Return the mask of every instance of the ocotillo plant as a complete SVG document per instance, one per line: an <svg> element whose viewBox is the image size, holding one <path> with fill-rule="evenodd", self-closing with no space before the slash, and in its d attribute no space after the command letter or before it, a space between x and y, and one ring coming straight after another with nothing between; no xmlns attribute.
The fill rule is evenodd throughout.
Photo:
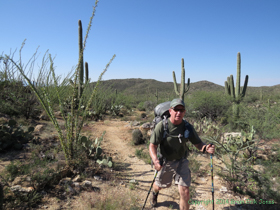
<svg viewBox="0 0 280 210"><path fill-rule="evenodd" d="M184 64L184 60L182 57L182 66L181 77L180 92L178 92L178 89L176 79L175 73L173 70L173 80L175 93L184 101L184 94L188 92L190 85L190 78L188 78L187 88L186 86L185 88L185 71Z"/></svg>
<svg viewBox="0 0 280 210"><path fill-rule="evenodd" d="M225 93L231 96L234 103L233 107L233 111L235 119L237 118L239 114L239 110L238 105L244 97L245 96L248 82L248 75L246 75L243 88L241 92L241 88L240 85L241 67L241 59L240 52L238 52L237 55L237 72L236 87L234 87L234 82L233 75L230 75L225 82Z"/></svg>

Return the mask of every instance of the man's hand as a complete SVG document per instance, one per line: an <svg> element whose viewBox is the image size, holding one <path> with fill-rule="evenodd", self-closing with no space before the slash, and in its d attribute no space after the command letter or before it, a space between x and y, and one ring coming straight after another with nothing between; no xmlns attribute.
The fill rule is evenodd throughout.
<svg viewBox="0 0 280 210"><path fill-rule="evenodd" d="M214 154L215 150L215 146L213 144L209 144L207 145L206 146L206 152L211 153L209 154Z"/></svg>
<svg viewBox="0 0 280 210"><path fill-rule="evenodd" d="M158 146L151 143L150 142L149 148L149 152L151 157L154 164L155 169L158 171L160 171L162 167L160 164L160 162L157 156L157 148Z"/></svg>
<svg viewBox="0 0 280 210"><path fill-rule="evenodd" d="M157 171L160 171L162 169L162 165L160 165L160 161L158 159L154 161L154 166Z"/></svg>

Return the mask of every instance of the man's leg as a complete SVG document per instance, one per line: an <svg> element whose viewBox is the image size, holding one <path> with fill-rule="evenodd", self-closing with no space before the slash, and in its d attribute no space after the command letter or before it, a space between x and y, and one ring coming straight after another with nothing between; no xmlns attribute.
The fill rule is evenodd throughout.
<svg viewBox="0 0 280 210"><path fill-rule="evenodd" d="M190 198L189 187L178 185L180 197L180 201L179 206L180 204L180 210L189 210L189 204L188 202Z"/></svg>
<svg viewBox="0 0 280 210"><path fill-rule="evenodd" d="M158 191L159 193L159 190L163 189L159 187L155 184L157 183L154 183L153 186L153 192L157 193Z"/></svg>
<svg viewBox="0 0 280 210"><path fill-rule="evenodd" d="M153 190L151 199L151 203L152 207L155 207L157 204L157 199L159 192L159 190L163 189L159 187L155 184L157 183L154 183L153 186Z"/></svg>

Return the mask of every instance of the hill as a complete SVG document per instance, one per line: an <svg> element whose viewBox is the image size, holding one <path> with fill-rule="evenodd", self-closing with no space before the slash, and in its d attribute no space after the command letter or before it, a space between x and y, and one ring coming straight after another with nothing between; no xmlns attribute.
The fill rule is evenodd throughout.
<svg viewBox="0 0 280 210"><path fill-rule="evenodd" d="M174 94L174 86L173 82L163 82L152 79L131 78L129 79L118 79L106 80L102 81L102 85L107 88L109 87L121 93L130 94L136 95L155 94L157 89L159 93L169 94L167 95ZM190 83L190 89L188 93L189 95L197 91L219 91L224 92L224 86L218 85L214 83L205 80L197 82ZM253 87L248 86L247 90L247 94L251 95L252 94L258 94L262 93L267 95L280 95L280 85L271 86ZM178 88L181 86L178 84Z"/></svg>

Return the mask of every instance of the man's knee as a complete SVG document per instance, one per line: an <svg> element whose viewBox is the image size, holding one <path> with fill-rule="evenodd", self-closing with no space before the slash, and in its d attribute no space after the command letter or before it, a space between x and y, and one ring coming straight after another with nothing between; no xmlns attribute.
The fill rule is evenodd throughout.
<svg viewBox="0 0 280 210"><path fill-rule="evenodd" d="M189 188L190 187L184 186L180 186L179 184L179 190L180 196L184 197L189 198L189 193L190 195Z"/></svg>

